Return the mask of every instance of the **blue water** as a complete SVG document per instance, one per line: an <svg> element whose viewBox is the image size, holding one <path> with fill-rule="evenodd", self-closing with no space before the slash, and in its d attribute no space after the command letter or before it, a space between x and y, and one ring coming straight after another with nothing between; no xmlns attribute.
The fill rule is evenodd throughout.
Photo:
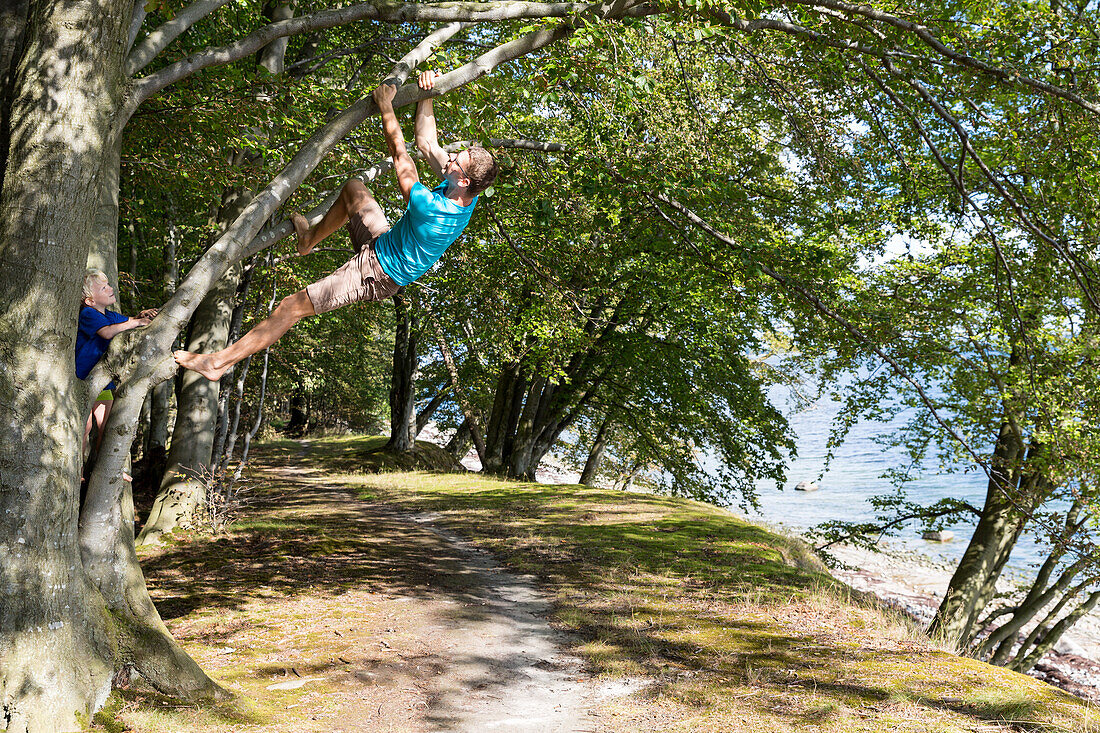
<svg viewBox="0 0 1100 733"><path fill-rule="evenodd" d="M902 450L890 448L875 442L875 438L889 433L891 425L868 421L855 424L843 444L836 451L826 474L819 478L825 464L827 440L840 404L824 398L806 411L788 413L788 419L797 437L798 456L789 463L787 483L778 491L774 484L759 486L760 515L766 522L797 531L827 520L867 521L875 517L874 507L866 500L871 496L894 493L894 486L883 472L908 466L910 461ZM925 469L906 485L909 499L926 505L947 497L963 499L980 508L984 502L988 478L980 469L953 473ZM973 524L962 523L946 527L955 533L955 539L949 543L930 542L920 539L921 525L913 523L899 531L892 543L930 556L938 560L953 561L959 560L973 530ZM1032 538L1025 536L1019 542L1009 562L1009 568L1028 574L1042 558L1042 549ZM820 488L815 493L794 491L799 481L816 481Z"/></svg>

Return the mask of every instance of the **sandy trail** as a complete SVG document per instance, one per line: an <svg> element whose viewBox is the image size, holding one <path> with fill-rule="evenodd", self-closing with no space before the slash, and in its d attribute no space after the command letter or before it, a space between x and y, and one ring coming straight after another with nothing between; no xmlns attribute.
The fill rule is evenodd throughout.
<svg viewBox="0 0 1100 733"><path fill-rule="evenodd" d="M439 619L438 628L442 644L441 653L448 661L445 672L434 679L430 706L426 717L433 730L458 731L500 731L562 733L593 730L587 711L593 683L585 677L579 660L561 651L567 640L546 622L550 604L532 584L530 579L506 572L488 553L476 549L452 533L432 525L433 516L419 515L407 518L418 523L463 560L464 593L446 600L454 605L454 611Z"/></svg>
<svg viewBox="0 0 1100 733"><path fill-rule="evenodd" d="M395 551L395 563L414 565L406 594L388 593L360 598L365 620L357 629L343 632L349 647L342 654L354 664L345 671L340 705L328 721L332 731L422 731L528 733L590 733L596 729L591 706L608 692L585 672L580 660L565 651L571 640L548 623L550 603L529 578L509 573L490 555L433 523L437 517L396 513L384 505L364 502L342 487L327 485L308 469L279 469L281 480L299 482L313 510L327 513L335 506L364 533L403 548L415 545L415 555Z"/></svg>

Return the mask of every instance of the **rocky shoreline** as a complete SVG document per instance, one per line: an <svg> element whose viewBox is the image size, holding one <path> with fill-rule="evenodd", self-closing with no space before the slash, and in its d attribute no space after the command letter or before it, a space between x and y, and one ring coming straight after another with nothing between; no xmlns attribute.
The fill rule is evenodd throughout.
<svg viewBox="0 0 1100 733"><path fill-rule="evenodd" d="M831 554L847 567L831 571L835 577L857 590L868 592L907 614L923 626L927 626L932 619L950 579L951 567L915 552L906 552L887 547L880 554L865 549L844 546L830 549ZM1030 674L1075 695L1094 702L1100 702L1100 615L1094 612L1081 619L1043 659Z"/></svg>

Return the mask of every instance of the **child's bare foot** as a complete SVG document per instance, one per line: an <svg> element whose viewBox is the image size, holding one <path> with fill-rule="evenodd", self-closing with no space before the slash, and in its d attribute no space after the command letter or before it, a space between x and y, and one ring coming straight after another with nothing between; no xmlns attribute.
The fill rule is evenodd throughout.
<svg viewBox="0 0 1100 733"><path fill-rule="evenodd" d="M185 368L199 373L211 381L219 381L222 376L229 367L215 368L213 365L212 355L206 354L197 354L190 352L181 350L173 352L173 357L178 364Z"/></svg>
<svg viewBox="0 0 1100 733"><path fill-rule="evenodd" d="M295 230L297 241L296 246L298 254L303 256L309 253L312 249L313 245L310 241L310 234L308 222L304 216L297 212L290 214L290 218Z"/></svg>

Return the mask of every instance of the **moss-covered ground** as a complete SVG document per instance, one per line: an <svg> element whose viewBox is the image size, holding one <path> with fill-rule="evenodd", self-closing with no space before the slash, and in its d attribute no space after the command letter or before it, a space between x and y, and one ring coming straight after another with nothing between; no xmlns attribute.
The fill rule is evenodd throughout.
<svg viewBox="0 0 1100 733"><path fill-rule="evenodd" d="M508 569L533 575L554 604L552 622L571 634L573 650L596 677L629 679L641 692L598 702L592 721L598 731L1097 731L1096 712L1078 700L1031 678L940 651L906 622L834 582L802 546L704 504L671 498L588 488L511 482L462 473L415 472L377 452L378 439L337 438L265 445L253 476L255 503L227 534L215 539L189 532L143 560L158 607L178 640L218 680L240 698L218 708L182 706L136 686L115 693L95 728L139 731L426 730L431 699L424 684L433 671L432 617L440 592L457 583L454 563L427 533L400 519L399 513L430 513L436 523L495 553ZM439 468L450 463L426 446L414 465Z"/></svg>

